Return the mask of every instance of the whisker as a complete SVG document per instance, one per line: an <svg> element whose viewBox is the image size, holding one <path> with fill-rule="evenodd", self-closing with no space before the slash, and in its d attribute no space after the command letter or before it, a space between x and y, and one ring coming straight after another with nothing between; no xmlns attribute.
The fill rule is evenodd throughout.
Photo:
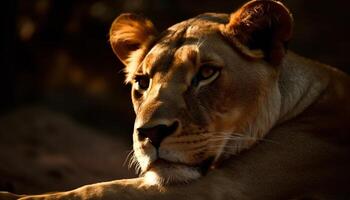
<svg viewBox="0 0 350 200"><path fill-rule="evenodd" d="M223 132L219 132L215 131L217 132L210 132L213 133L219 134L217 133L231 134L229 135L217 135L213 138L208 139L212 141L221 140L250 140L263 141L272 143L279 144L278 142L271 140L268 139L255 137L240 133L232 133L221 131Z"/></svg>
<svg viewBox="0 0 350 200"><path fill-rule="evenodd" d="M132 156L133 156L134 150L132 150L134 149L130 150L125 159L122 166L124 167L128 161L128 163L129 163Z"/></svg>
<svg viewBox="0 0 350 200"><path fill-rule="evenodd" d="M201 47L206 40L207 39L203 39L202 37L200 37L197 42L196 45L198 49Z"/></svg>
<svg viewBox="0 0 350 200"><path fill-rule="evenodd" d="M267 142L275 144L281 144L277 142L276 141L267 139L254 137L250 136L237 136L235 137L229 136L227 137L217 137L209 139L209 140L214 142L217 141L231 140L232 141L260 141Z"/></svg>
<svg viewBox="0 0 350 200"><path fill-rule="evenodd" d="M128 163L127 165L128 169L134 168L136 173L139 174L141 170L141 167L138 162L135 156L134 151L135 150L130 150L123 164L123 166L125 166L127 162Z"/></svg>

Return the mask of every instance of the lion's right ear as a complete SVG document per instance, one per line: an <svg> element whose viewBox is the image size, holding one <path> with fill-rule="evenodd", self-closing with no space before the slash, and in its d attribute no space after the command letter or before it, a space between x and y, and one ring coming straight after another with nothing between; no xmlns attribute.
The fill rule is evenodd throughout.
<svg viewBox="0 0 350 200"><path fill-rule="evenodd" d="M110 42L112 48L114 52L117 56L126 66L130 63L130 59L133 53L139 49L144 48L148 44L156 37L157 33L156 29L151 21L139 15L129 13L125 13L117 17L112 24L109 34Z"/></svg>
<svg viewBox="0 0 350 200"><path fill-rule="evenodd" d="M289 10L280 2L276 0L252 0L244 5L238 10L230 15L229 23L225 25L222 31L223 35L227 37L242 53L252 58L263 58L270 63L274 65L279 65L286 52L286 45L292 36L293 22L293 18Z"/></svg>

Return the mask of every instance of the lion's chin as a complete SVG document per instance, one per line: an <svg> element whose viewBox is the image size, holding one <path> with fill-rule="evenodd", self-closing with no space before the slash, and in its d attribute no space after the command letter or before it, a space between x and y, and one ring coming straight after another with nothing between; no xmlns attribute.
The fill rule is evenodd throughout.
<svg viewBox="0 0 350 200"><path fill-rule="evenodd" d="M151 185L158 185L179 184L183 184L192 181L201 177L201 174L199 168L177 163L168 162L163 160L155 161L144 174L144 176L146 184Z"/></svg>

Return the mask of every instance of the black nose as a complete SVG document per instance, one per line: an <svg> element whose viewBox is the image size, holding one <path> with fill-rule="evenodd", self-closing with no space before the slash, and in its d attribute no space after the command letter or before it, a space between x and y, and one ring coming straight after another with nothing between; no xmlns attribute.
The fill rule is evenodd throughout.
<svg viewBox="0 0 350 200"><path fill-rule="evenodd" d="M162 140L176 131L179 125L179 124L176 120L176 122L169 126L165 125L158 125L153 127L147 128L142 128L142 127L137 129L140 141L145 139L148 138L153 146L157 148L159 148L160 144L162 141Z"/></svg>

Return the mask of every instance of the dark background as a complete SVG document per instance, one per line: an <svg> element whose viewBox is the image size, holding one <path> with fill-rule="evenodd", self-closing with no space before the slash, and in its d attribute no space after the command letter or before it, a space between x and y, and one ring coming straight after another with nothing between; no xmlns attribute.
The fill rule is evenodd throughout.
<svg viewBox="0 0 350 200"><path fill-rule="evenodd" d="M109 27L115 17L124 12L132 12L141 13L149 17L160 30L180 21L204 12L232 12L245 1L239 0L203 0L199 1L177 0L8 0L2 2L1 32L0 111L0 189L20 193L37 193L70 189L89 183L136 176L123 163L130 149L134 115L129 97L129 87L123 84L122 65L113 54L108 42ZM344 71L349 72L350 59L348 54L350 29L348 19L350 21L349 2L338 0L329 1L311 0L285 0L284 2L294 14L295 22L294 38L290 43L290 49L300 54L337 67Z"/></svg>

